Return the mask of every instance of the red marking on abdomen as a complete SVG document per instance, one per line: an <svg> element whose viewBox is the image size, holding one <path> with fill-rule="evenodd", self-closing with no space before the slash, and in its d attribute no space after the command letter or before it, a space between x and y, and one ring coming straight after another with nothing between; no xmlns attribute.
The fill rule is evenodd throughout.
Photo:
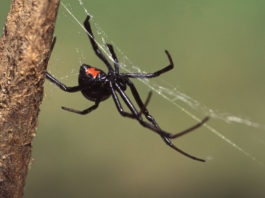
<svg viewBox="0 0 265 198"><path fill-rule="evenodd" d="M93 68L88 68L86 72L87 75L91 74L94 78L97 76L100 71L97 71L95 68L91 67Z"/></svg>

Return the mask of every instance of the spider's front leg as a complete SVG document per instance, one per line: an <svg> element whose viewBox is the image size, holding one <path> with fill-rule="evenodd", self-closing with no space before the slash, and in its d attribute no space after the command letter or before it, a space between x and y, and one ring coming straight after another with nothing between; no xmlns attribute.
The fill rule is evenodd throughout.
<svg viewBox="0 0 265 198"><path fill-rule="evenodd" d="M114 62L115 72L118 73L119 73L119 66L118 59L116 55L112 45L110 44L106 44L112 56Z"/></svg>
<svg viewBox="0 0 265 198"><path fill-rule="evenodd" d="M51 81L51 82L55 84L64 91L69 92L76 92L81 90L82 88L79 86L69 87L65 85L58 80L49 73L47 71L45 74L47 79ZM54 37L52 42L50 51L48 55L47 59L50 57L55 45L56 41L56 37Z"/></svg>
<svg viewBox="0 0 265 198"><path fill-rule="evenodd" d="M69 87L65 85L58 80L50 74L51 73L46 72L46 78L51 81L51 82L55 84L64 91L69 92L76 92L81 90L82 88L82 87L78 85L78 86Z"/></svg>
<svg viewBox="0 0 265 198"><path fill-rule="evenodd" d="M90 21L90 17L88 14L84 22L84 26L87 31L89 39L95 53L98 57L98 58L102 60L108 68L109 71L113 71L113 70L110 64L102 52L99 48L94 38L94 37L90 24L89 19Z"/></svg>

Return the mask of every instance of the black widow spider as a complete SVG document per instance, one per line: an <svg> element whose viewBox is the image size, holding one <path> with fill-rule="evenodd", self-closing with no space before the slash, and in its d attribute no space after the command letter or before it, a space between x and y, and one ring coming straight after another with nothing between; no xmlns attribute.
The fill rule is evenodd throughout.
<svg viewBox="0 0 265 198"><path fill-rule="evenodd" d="M183 131L176 134L171 134L161 129L153 117L149 113L146 107L151 95L150 93L145 103L144 104L136 88L129 78L151 78L156 77L172 69L173 69L173 62L169 53L166 49L165 52L169 60L170 64L162 69L152 73L119 73L119 65L117 57L111 44L106 44L107 47L114 61L114 69L99 48L94 38L89 21L90 17L88 15L84 22L84 26L87 31L87 33L94 51L98 57L100 59L104 62L108 69L108 73L107 74L103 71L95 67L83 63L80 69L79 77L78 79L79 85L71 87L66 86L46 71L46 77L64 91L69 92L75 92L80 91L87 99L95 102L95 104L88 108L82 111L76 110L66 107L62 107L62 109L75 113L83 115L89 113L97 108L100 102L101 102L112 96L112 97L119 112L122 116L135 119L143 126L159 134L166 144L175 150L192 159L205 162L205 160L198 158L187 153L178 148L172 143L170 139L178 138L179 137L190 132L199 127L209 119L209 117L204 118L202 121L191 127ZM140 109L139 112L125 93L126 88L128 85L136 102ZM118 93L131 112L124 111L116 92ZM56 40L55 37L50 51L52 51ZM143 113L145 117L149 122L143 120L142 115Z"/></svg>

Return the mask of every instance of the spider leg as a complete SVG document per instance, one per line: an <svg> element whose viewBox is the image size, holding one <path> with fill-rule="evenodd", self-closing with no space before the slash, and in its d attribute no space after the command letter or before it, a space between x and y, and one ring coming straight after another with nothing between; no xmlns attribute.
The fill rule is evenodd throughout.
<svg viewBox="0 0 265 198"><path fill-rule="evenodd" d="M58 80L50 74L51 73L46 72L46 78L51 81L51 82L55 84L64 91L69 92L76 92L81 90L82 88L82 87L78 85L78 86L69 87L65 85Z"/></svg>
<svg viewBox="0 0 265 198"><path fill-rule="evenodd" d="M117 57L115 53L112 45L110 44L106 44L111 54L114 61L114 66L116 74L117 73L119 73L119 66Z"/></svg>
<svg viewBox="0 0 265 198"><path fill-rule="evenodd" d="M161 130L161 129L153 117L151 116L146 108L146 105L144 105L136 88L133 83L129 80L128 79L127 84L128 84L135 99L137 103L141 110L141 111L150 122L154 124L153 125ZM209 120L209 117L205 117L202 121L187 129L183 131L179 132L175 134L172 134L168 133L167 137L171 139L177 138L190 132L198 128L203 125L203 124Z"/></svg>
<svg viewBox="0 0 265 198"><path fill-rule="evenodd" d="M203 162L205 162L205 160L200 158L198 158L187 153L176 147L170 140L170 139L164 136L161 136L165 143L170 147L180 153L187 157L191 158L191 159Z"/></svg>
<svg viewBox="0 0 265 198"><path fill-rule="evenodd" d="M135 119L137 119L140 124L145 127L148 128L157 133L160 135L167 136L171 135L170 134L151 124L143 120L141 116L136 109L130 100L124 92L119 86L120 85L114 84L114 85L110 82L111 93L114 101L118 110L122 116L129 117ZM117 95L115 91L116 89L132 113L130 113L124 112Z"/></svg>
<svg viewBox="0 0 265 198"><path fill-rule="evenodd" d="M144 74L138 73L124 73L120 75L125 76L132 78L151 78L156 77L172 69L173 69L174 66L171 56L167 50L165 50L166 55L167 55L170 62L170 65L167 66L153 73L148 73Z"/></svg>
<svg viewBox="0 0 265 198"><path fill-rule="evenodd" d="M133 119L137 119L135 115L131 113L126 112L124 111L120 102L117 95L114 90L112 91L114 91L112 96L119 111L122 115L123 116L128 117ZM150 99L152 92L150 91L144 105L144 107L146 107L150 100ZM142 109L139 113L139 115L140 117L142 113Z"/></svg>
<svg viewBox="0 0 265 198"><path fill-rule="evenodd" d="M83 88L79 86L69 87L65 85L58 80L49 73L47 71L45 74L47 79L51 81L51 82L55 84L64 91L69 92L76 92L81 90ZM49 58L50 57L55 45L56 41L56 37L54 37L51 45L50 51L47 58Z"/></svg>
<svg viewBox="0 0 265 198"><path fill-rule="evenodd" d="M143 104L143 103L135 87L132 82L128 79L127 82L131 89L133 95L136 100L137 103L140 108L140 110L139 114L140 116L143 112L145 116L150 122L152 122L155 127L159 128L158 124L156 122L152 116L150 116L146 108L147 105L150 99L151 95L151 92L148 96L147 101L146 99L146 104ZM107 48L108 47L113 59L114 59L115 72L118 73L119 73L119 69L118 60L113 48L114 47L110 44L107 44ZM170 59L172 63L172 59L170 57ZM120 109L122 109L121 107Z"/></svg>
<svg viewBox="0 0 265 198"><path fill-rule="evenodd" d="M208 116L206 117L202 120L202 121L187 129L176 134L172 135L169 136L170 140L171 139L177 138L186 134L190 132L195 130L196 129L200 127L211 118Z"/></svg>
<svg viewBox="0 0 265 198"><path fill-rule="evenodd" d="M140 109L139 115L141 115L143 113L147 119L151 122L152 122L155 127L160 129L159 125L157 123L153 117L151 116L146 108L151 96L151 91L149 94L145 104L144 105L139 95L137 90L133 84L129 79L127 82L136 101ZM203 121L181 132L174 135L169 134L169 137L172 138L176 138L185 134L199 127L209 119L209 117L206 117ZM143 74L146 75L148 75L150 77L153 75L152 77L155 77L173 68L173 62L171 57L168 51L167 50L165 51L170 61L170 65L152 74L147 74ZM118 60L113 48L114 47L110 44L106 44L109 49L113 59L114 59L115 72L119 73L119 69ZM137 76L138 78L140 74L136 74ZM122 109L120 105L119 104L121 110ZM131 118L131 113L130 116Z"/></svg>
<svg viewBox="0 0 265 198"><path fill-rule="evenodd" d="M88 14L84 22L84 26L87 31L88 35L89 38L92 46L95 53L98 57L99 58L104 62L107 67L109 71L113 71L113 69L108 61L102 52L99 48L94 38L94 37L89 21L90 17Z"/></svg>
<svg viewBox="0 0 265 198"><path fill-rule="evenodd" d="M151 116L146 108L146 107L143 103L137 90L133 83L132 83L128 78L127 83L129 86L133 96L134 96L135 99L137 103L141 110L140 111L145 115L146 119L150 121L155 127L160 129L159 125L156 123L155 119Z"/></svg>
<svg viewBox="0 0 265 198"><path fill-rule="evenodd" d="M62 106L62 109L68 111L79 114L84 115L89 113L97 108L100 102L98 101L96 101L95 104L90 107L86 109L81 111L66 107Z"/></svg>
<svg viewBox="0 0 265 198"><path fill-rule="evenodd" d="M51 55L55 45L56 41L56 37L54 37L52 41L51 47L49 53L47 57L47 59L49 59Z"/></svg>
<svg viewBox="0 0 265 198"><path fill-rule="evenodd" d="M122 106L116 93L111 82L110 81L110 86L113 99L117 108L119 112L122 116L127 117L134 119L136 119L137 116L135 114L126 112L124 110L122 107Z"/></svg>
<svg viewBox="0 0 265 198"><path fill-rule="evenodd" d="M169 137L165 137L169 134L165 132L164 132L159 128L157 128L150 124L142 120L141 116L140 116L135 108L129 99L124 92L120 89L118 85L116 83L115 87L119 93L126 104L132 112L134 116L133 118L137 119L141 125L152 130L160 135L167 145L178 152L194 160L200 161L204 162L205 160L198 158L187 153L178 148L170 141ZM113 86L111 82L110 81L110 86L113 98L118 110L123 116L127 116L127 114L124 114L124 112L118 98L116 94Z"/></svg>
<svg viewBox="0 0 265 198"><path fill-rule="evenodd" d="M138 100L137 101L137 102L141 109L140 110L139 115L141 115L145 110L146 112L146 107L150 100L152 93L151 91L150 91L146 100L145 104L143 104L137 91L136 90L136 94L139 96L137 97L141 100ZM118 73L119 73L119 67L118 60L113 47L111 44L106 44L111 54L114 61L115 72ZM132 84L133 87L133 84L131 82L129 83ZM138 101L140 102L140 103L139 105ZM134 88L135 90L137 89L135 88Z"/></svg>
<svg viewBox="0 0 265 198"><path fill-rule="evenodd" d="M140 109L139 115L142 115L144 110L146 110L146 108L148 104L150 101L152 95L152 91L149 91L147 98L144 104L144 107Z"/></svg>
<svg viewBox="0 0 265 198"><path fill-rule="evenodd" d="M134 97L135 98L137 103L140 108L140 112L139 115L141 115L143 113L148 120L153 123L153 125L157 128L159 128L158 124L156 122L152 116L150 116L146 108L147 105L150 99L151 95L151 92L148 96L147 101L146 99L146 104L143 104L143 103L135 87L132 82L128 79L127 82L131 89L131 91ZM114 47L110 44L106 44L107 46L108 47L113 59L114 59L115 72L118 73L119 73L119 69L118 60L113 48ZM172 65L174 65L173 64L172 60L170 56L167 51L168 56L169 55ZM122 109L120 105L119 104L121 110ZM116 99L117 101L117 96Z"/></svg>

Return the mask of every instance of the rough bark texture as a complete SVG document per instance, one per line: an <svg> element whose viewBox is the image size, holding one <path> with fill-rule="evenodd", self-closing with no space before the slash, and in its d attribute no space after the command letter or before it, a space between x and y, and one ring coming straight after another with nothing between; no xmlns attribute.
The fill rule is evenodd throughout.
<svg viewBox="0 0 265 198"><path fill-rule="evenodd" d="M0 198L13 198L22 197L27 172L31 157L31 143L36 131L38 112L39 114L39 106L42 100L43 94L43 84L45 77L45 72L49 56L49 51L52 41L56 17L59 4L59 0L13 0L2 35L0 43Z"/></svg>

